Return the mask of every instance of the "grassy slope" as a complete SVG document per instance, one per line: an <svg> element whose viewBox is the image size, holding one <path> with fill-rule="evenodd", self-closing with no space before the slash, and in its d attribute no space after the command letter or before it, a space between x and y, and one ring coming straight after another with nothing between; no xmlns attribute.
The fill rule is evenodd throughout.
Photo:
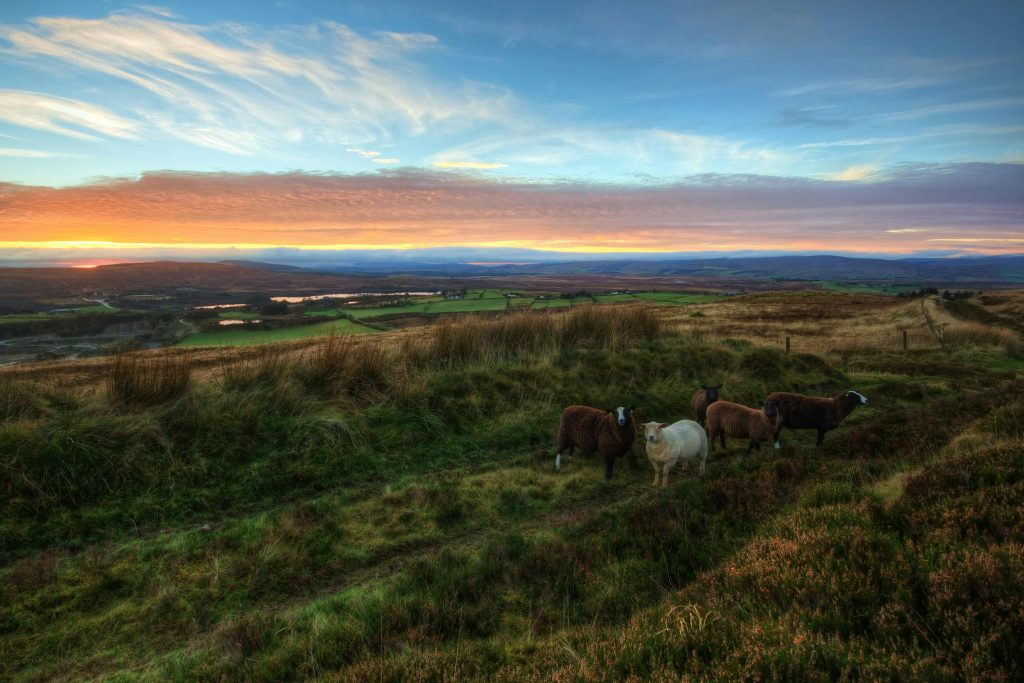
<svg viewBox="0 0 1024 683"><path fill-rule="evenodd" d="M352 376L326 388L299 368L279 368L272 356L160 407L122 410L59 391L7 386L0 404L0 447L8 478L0 528L10 560L0 572L0 679L127 676L152 679L325 677L346 680L485 678L591 680L710 678L1012 679L1021 672L1021 574L1024 390L1008 371L987 370L1006 358L991 350L851 355L845 373L812 356L790 356L740 343L717 349L684 338L663 336L627 349L585 348L509 359L483 358L445 366L421 365L397 377ZM578 458L560 473L551 469L551 440L560 407L575 400L602 406L635 401L650 418L685 417L690 387L708 369L730 376L730 398L754 404L769 389L839 389L854 384L873 399L815 450L812 434L786 432L785 449L744 459L740 442L710 459L706 479L678 470L666 491L650 490L650 469L620 465L611 484L601 480L599 462Z"/></svg>

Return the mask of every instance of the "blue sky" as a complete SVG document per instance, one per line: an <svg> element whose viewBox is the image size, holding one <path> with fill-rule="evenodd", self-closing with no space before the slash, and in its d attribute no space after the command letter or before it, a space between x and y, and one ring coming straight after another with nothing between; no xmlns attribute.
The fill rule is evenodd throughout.
<svg viewBox="0 0 1024 683"><path fill-rule="evenodd" d="M733 178L739 186L750 176L850 183L880 182L913 168L961 168L964 164L1013 165L1024 163L1024 4L1017 2L516 2L382 2L170 3L158 7L107 2L41 2L0 4L0 182L57 189L140 178L150 172L376 175L387 181L396 174L469 174L478 182L643 187L689 182L709 174ZM1020 201L1011 201L995 238L1020 228ZM32 219L0 235L4 243L31 241ZM83 241L125 231L94 224L81 236ZM344 233L344 215L334 212L323 219Z"/></svg>

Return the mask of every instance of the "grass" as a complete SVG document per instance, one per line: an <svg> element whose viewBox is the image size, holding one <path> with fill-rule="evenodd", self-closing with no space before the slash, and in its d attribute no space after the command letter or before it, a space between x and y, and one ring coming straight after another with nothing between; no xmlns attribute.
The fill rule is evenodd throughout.
<svg viewBox="0 0 1024 683"><path fill-rule="evenodd" d="M249 320L258 319L261 317L260 313L252 311L242 311L222 310L218 312L218 316L220 319L233 320Z"/></svg>
<svg viewBox="0 0 1024 683"><path fill-rule="evenodd" d="M1021 672L1024 445L1024 383L997 363L1008 351L966 341L956 351L849 351L840 363L735 340L707 339L678 326L667 307L600 305L564 312L450 319L411 335L327 336L301 353L267 346L158 402L110 402L105 394L45 385L0 383L0 678L17 681L42 679L245 680L823 680L852 679L1015 680ZM745 457L740 442L711 458L703 480L691 466L676 472L667 491L651 489L649 469L621 463L607 484L597 458L578 457L556 472L552 466L554 434L562 406L577 402L600 406L636 403L643 420L689 417L688 396L707 373L726 378L723 397L753 406L774 388L827 394L855 386L872 399L815 449L813 433L787 431L784 449ZM842 306L844 299L823 299L822 314ZM703 305L709 321L726 319L711 307Z"/></svg>
<svg viewBox="0 0 1024 683"><path fill-rule="evenodd" d="M866 293L888 295L892 295L915 291L918 287L914 285L882 285L837 281L821 281L820 285L822 289L829 291L856 293Z"/></svg>
<svg viewBox="0 0 1024 683"><path fill-rule="evenodd" d="M504 290L470 290L462 300L447 300L442 297L417 297L413 303L394 306L359 307L349 306L333 309L309 311L305 315L316 316L335 316L341 314L351 315L356 318L369 320L383 316L405 314L437 315L444 314L503 311L508 308L540 310L569 307L578 303L566 298L543 298L523 292L510 292L516 295L510 298ZM664 292L631 293L633 294L598 295L593 298L596 303L621 303L647 301L669 305L684 305L696 303L705 303L722 299L720 295L711 295Z"/></svg>
<svg viewBox="0 0 1024 683"><path fill-rule="evenodd" d="M68 307L68 311L53 313L20 313L0 315L0 324L21 322L28 321L38 321L69 318L76 315L92 313L115 313L123 310L97 304L92 305Z"/></svg>
<svg viewBox="0 0 1024 683"><path fill-rule="evenodd" d="M223 331L197 333L190 335L177 344L179 346L240 346L264 344L285 341L304 339L333 334L366 334L378 332L377 330L346 319L271 330L251 330L230 328Z"/></svg>

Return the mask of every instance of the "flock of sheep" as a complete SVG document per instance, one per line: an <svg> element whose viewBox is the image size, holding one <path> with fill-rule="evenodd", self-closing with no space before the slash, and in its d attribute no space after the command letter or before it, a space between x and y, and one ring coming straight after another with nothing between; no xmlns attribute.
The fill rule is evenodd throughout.
<svg viewBox="0 0 1024 683"><path fill-rule="evenodd" d="M681 420L674 423L646 422L639 425L643 430L646 453L655 470L654 485L667 486L668 472L679 462L699 458L699 472L704 475L709 442L713 451L716 438L724 450L726 437L749 439L747 454L771 438L780 449L779 435L783 428L817 430L817 445L822 443L826 432L835 428L858 406L868 404L868 399L853 389L833 398L812 397L788 392L774 392L768 396L762 408L751 408L719 399L720 386L703 386L694 394L691 403L697 421ZM629 453L638 431L631 406L608 411L573 404L563 411L558 432L555 466L559 470L563 451L571 458L575 448L600 454L605 459L605 478L611 479L615 459Z"/></svg>

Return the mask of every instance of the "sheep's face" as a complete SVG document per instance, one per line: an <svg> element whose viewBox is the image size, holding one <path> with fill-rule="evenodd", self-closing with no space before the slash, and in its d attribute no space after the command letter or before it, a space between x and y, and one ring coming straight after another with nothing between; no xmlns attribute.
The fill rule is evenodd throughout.
<svg viewBox="0 0 1024 683"><path fill-rule="evenodd" d="M717 401L719 397L719 392L720 386L702 386L703 390L704 388L706 398L709 403Z"/></svg>
<svg viewBox="0 0 1024 683"><path fill-rule="evenodd" d="M847 398L856 398L860 405L865 406L869 404L868 398L854 390L852 390L846 393Z"/></svg>
<svg viewBox="0 0 1024 683"><path fill-rule="evenodd" d="M662 429L666 426L666 423L648 422L641 425L644 430L645 436L645 441L648 443L656 443L660 442Z"/></svg>
<svg viewBox="0 0 1024 683"><path fill-rule="evenodd" d="M609 412L613 414L619 426L624 427L630 423L632 408L621 406Z"/></svg>
<svg viewBox="0 0 1024 683"><path fill-rule="evenodd" d="M763 410L765 415L770 418L774 417L778 412L776 404L772 401L769 401L764 404Z"/></svg>

